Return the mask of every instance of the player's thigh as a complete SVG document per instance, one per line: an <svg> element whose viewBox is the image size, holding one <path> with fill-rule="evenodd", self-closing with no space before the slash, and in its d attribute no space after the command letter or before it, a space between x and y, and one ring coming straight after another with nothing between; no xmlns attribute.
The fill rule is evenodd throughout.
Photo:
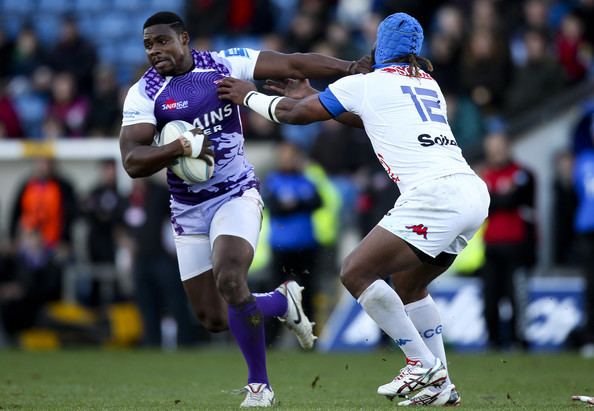
<svg viewBox="0 0 594 411"><path fill-rule="evenodd" d="M212 220L210 231L210 240L212 244L212 256L214 276L220 291L227 300L241 298L245 295L247 288L247 273L253 259L257 244L261 226L263 204L257 190L247 190L243 196L231 200L219 208Z"/></svg>
<svg viewBox="0 0 594 411"><path fill-rule="evenodd" d="M242 252L247 245L251 250L252 258L257 246L262 220L263 202L260 195L256 189L249 189L241 197L233 198L219 208L213 217L210 228L209 236L213 253L213 261L220 264L221 256L227 256L227 254L234 254L234 250L227 250L216 244L219 237L224 236L236 237L248 243L239 247Z"/></svg>
<svg viewBox="0 0 594 411"><path fill-rule="evenodd" d="M204 235L180 235L174 234L174 238L181 280L195 315L203 326L210 331L221 331L226 329L226 304L217 289L212 270L211 248L208 236Z"/></svg>
<svg viewBox="0 0 594 411"><path fill-rule="evenodd" d="M376 226L371 231L345 259L341 272L341 278L343 283L356 298L374 281L379 277L384 278L395 272L401 272L415 269L422 264L418 257L405 241L382 227Z"/></svg>
<svg viewBox="0 0 594 411"><path fill-rule="evenodd" d="M218 291L213 274L212 269L209 270L196 276L183 281L183 285L193 310L200 323L208 330L212 332L219 332L227 329L227 304L221 295Z"/></svg>
<svg viewBox="0 0 594 411"><path fill-rule="evenodd" d="M401 298L404 304L407 304L421 299L427 296L428 293L427 288L430 283L447 269L449 265L447 266L441 266L423 262L422 264L411 270L396 272L391 275L392 286Z"/></svg>

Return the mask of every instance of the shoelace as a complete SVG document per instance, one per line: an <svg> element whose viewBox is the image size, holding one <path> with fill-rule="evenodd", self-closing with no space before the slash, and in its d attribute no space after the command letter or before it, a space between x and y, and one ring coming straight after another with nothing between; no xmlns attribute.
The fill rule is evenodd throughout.
<svg viewBox="0 0 594 411"><path fill-rule="evenodd" d="M395 380L400 380L404 378L407 374L409 374L413 367L412 365L407 365L401 369L399 374L400 375L396 376Z"/></svg>
<svg viewBox="0 0 594 411"><path fill-rule="evenodd" d="M263 399L263 391L256 393L254 393L250 391L248 394L250 398L251 399L256 401L259 402Z"/></svg>
<svg viewBox="0 0 594 411"><path fill-rule="evenodd" d="M247 388L247 386L246 386L239 389L235 389L230 392L234 395L236 395L249 394L251 398L256 398L254 399L258 400L262 399L264 391L264 389L263 389L259 392L255 393Z"/></svg>

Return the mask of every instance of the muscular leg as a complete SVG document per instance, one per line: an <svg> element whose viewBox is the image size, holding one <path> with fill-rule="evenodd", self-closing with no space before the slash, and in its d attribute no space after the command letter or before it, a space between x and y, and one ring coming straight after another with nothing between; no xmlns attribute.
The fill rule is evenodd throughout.
<svg viewBox="0 0 594 411"><path fill-rule="evenodd" d="M214 277L217 288L224 299L228 304L228 322L230 330L236 339L248 366L248 383L264 383L269 385L266 366L264 319L270 316L283 316L287 309L286 297L276 291L271 293L255 296L251 294L247 284L247 273L255 252L249 242L239 237L227 235L219 235L214 242L212 256Z"/></svg>
<svg viewBox="0 0 594 411"><path fill-rule="evenodd" d="M437 275L422 263L406 242L380 226L376 226L362 241L352 253L346 258L341 271L341 280L350 293L356 298L370 316L400 347L409 359L421 362L424 367L432 367L436 358L422 340L414 325L406 313L403 302L399 296L383 279L390 274L415 270L428 279L433 275ZM410 294L426 287L423 281L417 286L413 281L410 286Z"/></svg>
<svg viewBox="0 0 594 411"><path fill-rule="evenodd" d="M217 288L212 270L209 270L199 275L183 282L184 289L197 318L204 327L211 332L221 332L228 329L227 322L227 304L219 292Z"/></svg>
<svg viewBox="0 0 594 411"><path fill-rule="evenodd" d="M430 282L447 269L443 267L425 263L417 269L400 273L396 273L392 275L392 284L399 294L405 304L405 311L419 333L424 342L433 354L440 359L447 369L447 362L443 340L443 326L439 312L437 307L431 296L428 294L427 287ZM448 374L446 381L447 386L452 383Z"/></svg>

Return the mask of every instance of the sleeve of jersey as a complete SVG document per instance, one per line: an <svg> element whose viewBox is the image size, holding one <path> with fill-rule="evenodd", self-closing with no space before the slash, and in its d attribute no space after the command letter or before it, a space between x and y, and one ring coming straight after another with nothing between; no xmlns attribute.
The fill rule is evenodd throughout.
<svg viewBox="0 0 594 411"><path fill-rule="evenodd" d="M143 123L148 123L156 125L157 121L154 115L154 101L141 91L140 83L136 83L129 90L124 103L123 110L122 126L126 126Z"/></svg>
<svg viewBox="0 0 594 411"><path fill-rule="evenodd" d="M329 113L334 117L336 117L345 112L352 112L356 114L360 113L360 106L363 95L361 88L361 75L345 77L329 85L323 92L319 94L319 100Z"/></svg>
<svg viewBox="0 0 594 411"><path fill-rule="evenodd" d="M217 52L218 56L230 70L231 76L242 80L253 81L253 76L256 64L260 51L248 48L232 48Z"/></svg>

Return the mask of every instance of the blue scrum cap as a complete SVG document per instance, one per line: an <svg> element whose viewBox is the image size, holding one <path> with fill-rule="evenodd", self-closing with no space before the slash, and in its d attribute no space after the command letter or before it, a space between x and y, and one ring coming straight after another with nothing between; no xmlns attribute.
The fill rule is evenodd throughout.
<svg viewBox="0 0 594 411"><path fill-rule="evenodd" d="M378 26L375 55L375 63L380 64L395 58L405 56L411 54L418 55L421 50L424 37L422 28L419 22L413 17L405 13L395 13L385 18Z"/></svg>

